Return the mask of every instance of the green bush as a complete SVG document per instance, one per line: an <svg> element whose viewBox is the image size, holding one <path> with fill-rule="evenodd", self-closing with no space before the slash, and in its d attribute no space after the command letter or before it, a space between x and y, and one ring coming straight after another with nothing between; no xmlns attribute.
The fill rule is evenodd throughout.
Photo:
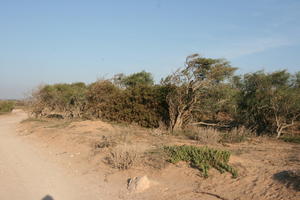
<svg viewBox="0 0 300 200"><path fill-rule="evenodd" d="M14 101L0 101L0 114L7 113L11 112L14 108L15 104Z"/></svg>
<svg viewBox="0 0 300 200"><path fill-rule="evenodd" d="M120 103L124 101L124 96L123 98L122 90L117 87L111 82L107 80L103 80L95 82L88 87L87 98L88 105L87 106L87 111L89 115L95 118L98 118L113 121L120 121L120 119L119 114L122 109L122 105Z"/></svg>
<svg viewBox="0 0 300 200"><path fill-rule="evenodd" d="M165 105L165 99L160 95L164 95L160 92L163 88L159 86L138 85L138 86L126 89L124 93L123 109L121 114L123 118L126 121L130 123L136 123L144 127L158 127L160 121L164 121L164 117L167 112Z"/></svg>
<svg viewBox="0 0 300 200"><path fill-rule="evenodd" d="M164 94L164 87L160 86L142 84L138 84L131 87L124 88L120 88L115 85L110 81L104 80L92 84L89 88L87 94L88 107L88 111L93 117L107 120L112 121L122 122L135 123L144 127L158 127L159 123L167 118L167 111Z"/></svg>
<svg viewBox="0 0 300 200"><path fill-rule="evenodd" d="M236 170L228 164L228 163L230 156L230 152L228 151L214 149L206 147L202 147L190 146L182 145L184 146L167 146L166 145L165 150L168 154L170 159L168 160L172 163L176 163L180 161L182 161L189 162L192 167L196 168L202 172L204 176L204 177L208 177L208 171L211 167L216 169L221 173L227 172L231 173L233 178L236 178L238 174Z"/></svg>
<svg viewBox="0 0 300 200"><path fill-rule="evenodd" d="M123 75L120 79L120 81L121 85L128 88L129 87L135 87L139 85L147 85L149 86L154 84L154 82L152 74L148 72L142 71L141 72L135 73L127 76Z"/></svg>
<svg viewBox="0 0 300 200"><path fill-rule="evenodd" d="M31 103L32 111L36 116L49 115L58 114L68 118L82 117L85 110L86 102L86 93L87 89L85 83L74 83L72 84L61 84L47 85L38 90L34 95L33 93L33 99Z"/></svg>
<svg viewBox="0 0 300 200"><path fill-rule="evenodd" d="M237 98L237 109L238 113L237 117L237 121L256 131L259 134L269 133L273 134L276 133L278 138L285 129L294 126L296 121L300 119L300 89L298 82L297 74L293 75L284 70L271 73L266 73L262 71L246 74L235 84L239 87L240 92Z"/></svg>

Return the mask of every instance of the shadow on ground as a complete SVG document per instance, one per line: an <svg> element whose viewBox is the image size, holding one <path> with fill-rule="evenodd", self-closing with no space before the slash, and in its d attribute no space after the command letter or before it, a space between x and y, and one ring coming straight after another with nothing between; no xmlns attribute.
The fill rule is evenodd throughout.
<svg viewBox="0 0 300 200"><path fill-rule="evenodd" d="M52 196L48 195L47 195L40 200L54 200Z"/></svg>
<svg viewBox="0 0 300 200"><path fill-rule="evenodd" d="M298 171L282 171L273 175L273 179L274 179L280 182L285 185L287 186L285 187L291 188L297 191L300 191L300 170Z"/></svg>

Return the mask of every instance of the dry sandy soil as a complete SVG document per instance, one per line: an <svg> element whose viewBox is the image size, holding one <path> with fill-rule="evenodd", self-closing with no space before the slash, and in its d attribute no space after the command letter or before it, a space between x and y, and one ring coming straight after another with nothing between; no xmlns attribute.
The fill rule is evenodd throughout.
<svg viewBox="0 0 300 200"><path fill-rule="evenodd" d="M293 200L300 199L300 177L289 172L300 170L300 145L262 138L256 138L240 144L217 145L216 148L231 150L232 154L230 164L237 168L240 176L236 179L232 179L230 174L226 173L222 174L215 170L211 169L209 178L205 179L200 175L198 170L190 168L185 162L175 165L165 162L154 154L150 158L142 155L138 164L127 170L120 170L112 168L105 159L112 150L125 145L131 147L141 155L145 152L152 151L164 145L179 144L186 144L201 145L194 141L166 135L157 130L148 130L132 126L110 124L100 121L80 121L44 120L26 119L26 114L21 111L16 111L10 115L0 116L0 200L10 200L19 199L26 200L41 199L49 194L54 200L84 199L131 199L135 200L140 199L158 200L169 199L191 200L195 199L212 200L246 200L250 199L273 200ZM145 175L149 178L150 184L148 189L141 191L128 191L128 178Z"/></svg>

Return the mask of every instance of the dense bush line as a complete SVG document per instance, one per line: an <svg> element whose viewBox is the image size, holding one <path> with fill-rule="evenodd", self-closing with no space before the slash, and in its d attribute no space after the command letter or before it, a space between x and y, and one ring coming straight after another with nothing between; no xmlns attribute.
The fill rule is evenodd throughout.
<svg viewBox="0 0 300 200"><path fill-rule="evenodd" d="M259 134L270 133L275 133L279 136L287 129L296 125L300 116L300 72L291 74L284 70L271 73L261 71L238 76L234 75L236 68L232 67L226 60L205 58L195 54L187 57L184 67L163 79L156 85L151 74L144 71L130 75L118 74L110 79L97 81L89 85L82 83L46 85L42 87L33 94L30 102L32 113L37 117L61 116L63 118L97 118L112 121L134 123L146 127L158 127L162 125L167 127L172 131L181 130L192 124L204 124L209 126L231 128L243 125Z"/></svg>

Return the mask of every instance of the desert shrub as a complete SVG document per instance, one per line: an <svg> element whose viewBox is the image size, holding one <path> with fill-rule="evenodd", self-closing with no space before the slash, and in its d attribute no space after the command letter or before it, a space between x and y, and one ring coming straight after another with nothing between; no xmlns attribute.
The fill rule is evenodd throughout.
<svg viewBox="0 0 300 200"><path fill-rule="evenodd" d="M130 168L136 164L138 160L139 156L139 154L136 148L131 146L125 145L121 145L112 149L110 153L106 158L107 163L113 167L118 169L125 170Z"/></svg>
<svg viewBox="0 0 300 200"><path fill-rule="evenodd" d="M172 163L176 163L180 161L182 161L189 162L192 167L196 168L202 172L204 177L208 177L208 171L211 167L216 169L221 173L228 172L232 174L233 178L237 178L237 171L232 167L228 164L230 156L230 152L228 151L214 149L212 148L204 147L188 146L184 145L182 146L167 146L166 145L165 150L169 155L169 161Z"/></svg>
<svg viewBox="0 0 300 200"><path fill-rule="evenodd" d="M15 104L14 101L0 101L0 114L7 113L11 112L14 108Z"/></svg>
<svg viewBox="0 0 300 200"><path fill-rule="evenodd" d="M144 84L134 84L133 86L123 89L116 86L110 81L106 80L97 82L91 85L87 94L88 106L88 112L94 117L111 121L134 123L140 125L144 127L158 127L160 122L167 119L167 109L163 89L164 91L164 87Z"/></svg>
<svg viewBox="0 0 300 200"><path fill-rule="evenodd" d="M248 137L252 136L255 134L250 130L248 129L243 126L234 128L231 130L221 134L221 142L230 143L236 143L245 141Z"/></svg>
<svg viewBox="0 0 300 200"><path fill-rule="evenodd" d="M160 90L163 89L159 86L155 86L139 85L138 86L129 88L124 91L125 99L123 103L122 118L128 122L138 124L144 127L158 127L160 122L165 119L164 118L167 112L164 102L166 101L161 96Z"/></svg>
<svg viewBox="0 0 300 200"><path fill-rule="evenodd" d="M117 87L111 82L107 80L102 80L96 82L92 84L88 87L87 97L88 105L88 111L87 111L92 117L109 120L114 121L120 121L120 117L119 115L122 109L123 109L122 104L124 98L123 91Z"/></svg>

